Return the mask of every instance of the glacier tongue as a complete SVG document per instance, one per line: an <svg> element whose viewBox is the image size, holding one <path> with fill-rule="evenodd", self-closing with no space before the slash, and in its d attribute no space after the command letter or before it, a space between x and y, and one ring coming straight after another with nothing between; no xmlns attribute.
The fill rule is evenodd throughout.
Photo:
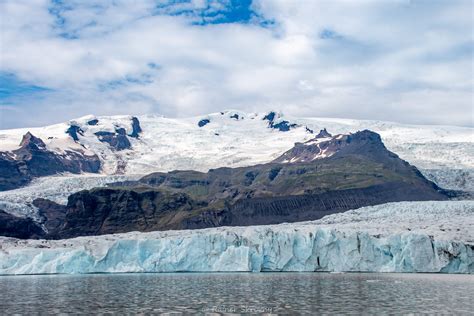
<svg viewBox="0 0 474 316"><path fill-rule="evenodd" d="M176 231L120 234L52 241L40 240L20 240L0 237L0 274L77 273L110 272L167 272L190 271L199 272L222 271L344 271L474 273L474 249L472 231L474 216L474 201L445 202L411 202L393 203L360 209L330 216L318 221L265 226L241 227L226 227L189 231ZM385 213L391 213L388 221Z"/></svg>

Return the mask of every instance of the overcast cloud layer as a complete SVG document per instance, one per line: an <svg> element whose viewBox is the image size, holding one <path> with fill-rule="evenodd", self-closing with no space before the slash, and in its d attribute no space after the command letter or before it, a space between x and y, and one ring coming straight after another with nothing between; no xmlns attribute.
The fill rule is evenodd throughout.
<svg viewBox="0 0 474 316"><path fill-rule="evenodd" d="M45 125L88 114L100 115L157 113L173 117L198 115L230 108L258 112L275 108L292 115L386 120L411 123L473 126L473 1L419 1L415 0L371 1L303 1L276 0L232 1L189 1L123 0L93 1L0 0L1 28L0 75L0 128Z"/></svg>

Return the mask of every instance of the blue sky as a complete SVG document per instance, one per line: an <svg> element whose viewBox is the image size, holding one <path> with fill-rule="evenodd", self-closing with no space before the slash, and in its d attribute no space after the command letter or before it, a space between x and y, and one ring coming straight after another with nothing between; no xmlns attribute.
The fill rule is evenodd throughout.
<svg viewBox="0 0 474 316"><path fill-rule="evenodd" d="M0 72L0 99L4 102L10 102L14 103L16 99L25 96L29 96L38 95L49 90L49 89L39 86L23 81L19 80L14 74L10 73Z"/></svg>
<svg viewBox="0 0 474 316"><path fill-rule="evenodd" d="M44 125L64 121L88 114L100 115L158 113L173 117L192 116L231 108L259 112L276 109L292 115L386 120L410 123L473 126L473 1L413 0L374 1L368 0L349 1L225 0L103 0L2 0L0 6L2 35L0 49L0 128Z"/></svg>

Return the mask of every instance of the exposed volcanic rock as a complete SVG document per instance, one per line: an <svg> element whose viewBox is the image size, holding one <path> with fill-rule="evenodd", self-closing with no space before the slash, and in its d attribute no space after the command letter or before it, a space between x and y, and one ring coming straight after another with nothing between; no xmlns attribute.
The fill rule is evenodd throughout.
<svg viewBox="0 0 474 316"><path fill-rule="evenodd" d="M131 130L127 136L126 128L119 126L115 126L115 132L107 131L102 131L100 130L94 133L101 142L108 143L113 149L118 151L131 148L131 144L128 137L139 138L139 136L142 132L139 119L133 116L130 121L131 126ZM79 141L79 136L84 136L84 130L79 126L75 124L71 124L66 133L70 135L73 140L77 142ZM87 125L92 126L98 126L99 120L94 118L86 122ZM84 128L87 129L87 126Z"/></svg>
<svg viewBox="0 0 474 316"><path fill-rule="evenodd" d="M280 131L288 131L292 128L294 128L298 126L298 125L294 123L289 123L291 122L285 120L278 123L270 123L270 127L276 129L277 129Z"/></svg>
<svg viewBox="0 0 474 316"><path fill-rule="evenodd" d="M33 205L38 208L41 221L37 222L30 218L26 217L18 217L0 210L0 236L10 237L24 239L53 238L64 222L66 213L66 206L44 199L37 199L33 201Z"/></svg>
<svg viewBox="0 0 474 316"><path fill-rule="evenodd" d="M274 121L276 117L277 114L276 113L272 111L273 112L270 112L264 116L263 120L268 120L269 122L270 123Z"/></svg>
<svg viewBox="0 0 474 316"><path fill-rule="evenodd" d="M39 210L38 214L41 219L39 222L27 217L19 217L0 210L0 236L3 236L24 239L54 238L55 235L64 222L66 213L66 206L44 199L37 199L32 202Z"/></svg>
<svg viewBox="0 0 474 316"><path fill-rule="evenodd" d="M97 125L99 121L98 119L94 119L87 121L87 123L88 125L93 126Z"/></svg>
<svg viewBox="0 0 474 316"><path fill-rule="evenodd" d="M208 119L203 119L199 121L198 124L199 127L203 127L209 123L210 123L210 120Z"/></svg>
<svg viewBox="0 0 474 316"><path fill-rule="evenodd" d="M33 201L33 205L39 209L39 215L42 219L41 223L43 224L47 234L54 235L58 229L63 225L65 219L66 213L66 206L51 201L43 198L38 198Z"/></svg>
<svg viewBox="0 0 474 316"><path fill-rule="evenodd" d="M83 131L79 126L75 125L71 125L67 130L66 133L69 134L74 141L79 141L79 139L78 134L82 136L83 136Z"/></svg>
<svg viewBox="0 0 474 316"><path fill-rule="evenodd" d="M39 224L30 218L17 217L13 215L0 210L0 236L10 237L23 239L34 238L40 238L45 236L45 232L44 232Z"/></svg>
<svg viewBox="0 0 474 316"><path fill-rule="evenodd" d="M298 127L298 124L292 123L288 121L284 120L277 122L275 121L281 116L276 113L272 111L265 115L263 119L268 121L268 127L275 129L277 129L284 132L288 131L292 128Z"/></svg>
<svg viewBox="0 0 474 316"><path fill-rule="evenodd" d="M320 159L331 157L335 155L341 156L350 155L362 155L373 158L376 156L381 159L388 158L393 156L398 157L387 150L381 140L380 136L376 133L366 130L354 134L344 135L337 135L333 137L323 129L315 138L304 143L296 143L294 147L281 156L274 160L274 162L284 163L295 162L308 162Z"/></svg>
<svg viewBox="0 0 474 316"><path fill-rule="evenodd" d="M106 188L81 191L69 197L63 224L49 234L47 238L60 238L133 231L201 228L219 226L270 224L318 219L325 215L360 207L396 201L439 200L449 199L446 193L421 175L417 169L386 149L377 133L364 131L353 134L331 137L315 138L315 144L325 143L325 148L333 153L324 158L308 159L320 153L312 142L297 145L274 162L250 167L210 169L207 173L192 171L175 171L167 173L153 173L139 180L113 184ZM282 163L288 159L288 153L297 160L293 163ZM53 216L60 217L61 213L53 210ZM43 202L43 212L47 203Z"/></svg>
<svg viewBox="0 0 474 316"><path fill-rule="evenodd" d="M155 190L133 190L102 188L89 191L82 191L73 195L69 198L65 220L57 235L52 237L64 238L88 235L97 235L138 230L143 231L149 231L167 229L171 227L179 228L181 220L195 210L207 205L203 202L197 202L190 198L187 194L163 192Z"/></svg>
<svg viewBox="0 0 474 316"><path fill-rule="evenodd" d="M131 122L132 120L132 132L128 135L131 137L138 138L140 133L142 133L142 129L140 125L140 123L137 117L132 117Z"/></svg>
<svg viewBox="0 0 474 316"><path fill-rule="evenodd" d="M22 148L37 149L42 148L40 149L45 149L46 147L45 143L39 138L36 137L29 132L28 131L25 135L24 134L20 143L20 147Z"/></svg>
<svg viewBox="0 0 474 316"><path fill-rule="evenodd" d="M13 158L12 154L5 152L0 152L0 191L8 190L17 188L28 184L31 179L25 171L26 166L24 162L17 161Z"/></svg>
<svg viewBox="0 0 474 316"><path fill-rule="evenodd" d="M24 135L20 144L20 148L11 152L0 152L0 190L7 190L17 188L26 184L36 177L46 176L64 172L78 173L85 172L97 173L100 169L101 165L99 158L95 155L87 155L82 151L66 151L62 154L48 150L44 142L29 132Z"/></svg>
<svg viewBox="0 0 474 316"><path fill-rule="evenodd" d="M313 194L294 195L273 197L267 198L263 197L239 199L233 204L225 208L216 210L212 212L208 210L196 216L188 217L179 228L188 229L193 229L220 226L243 226L277 224L285 222L295 222L320 219L324 216L369 205L375 205L383 202L414 201L419 200L418 192L414 192L410 186L402 186L398 183L385 183L364 188L330 191ZM440 199L440 195L432 194L432 199ZM423 198L429 199L430 194Z"/></svg>
<svg viewBox="0 0 474 316"><path fill-rule="evenodd" d="M320 132L314 137L317 138L325 138L332 137L332 135L328 132L327 131L325 127L324 129L320 130Z"/></svg>
<svg viewBox="0 0 474 316"><path fill-rule="evenodd" d="M118 151L131 148L131 144L128 138L127 137L126 132L124 128L116 128L116 129L115 133L111 132L103 131L101 131L94 133L98 138L101 142L105 142L109 144L112 148Z"/></svg>

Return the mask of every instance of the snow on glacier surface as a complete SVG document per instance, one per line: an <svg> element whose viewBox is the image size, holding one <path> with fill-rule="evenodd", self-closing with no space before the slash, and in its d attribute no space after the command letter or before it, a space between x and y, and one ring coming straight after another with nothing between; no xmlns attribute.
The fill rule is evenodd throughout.
<svg viewBox="0 0 474 316"><path fill-rule="evenodd" d="M457 169L474 168L474 129L466 127L444 126L410 125L389 122L322 118L299 118L277 114L276 122L284 120L301 125L287 132L282 132L268 127L268 121L262 119L267 113L246 113L238 111L225 111L191 118L167 118L155 115L138 116L143 132L138 139L130 138L132 150L112 151L108 144L100 142L94 133L100 131L113 131L117 127L125 128L127 133L131 133L131 116L109 116L97 117L99 124L91 126L87 123L93 116L87 116L70 122L39 128L26 128L0 131L0 150L11 150L17 148L22 136L28 131L43 139L51 150L61 151L70 147L74 150L77 146L65 132L70 124L78 124L84 131L84 136L79 135L79 142L91 151L99 155L104 164L103 173L114 174L119 170L118 165L126 162L126 174L144 174L156 171L169 171L182 168L203 171L221 166L234 167L251 165L271 161L293 146L295 142L307 141L315 136L307 131L306 126L316 132L325 127L332 134L355 132L366 128L379 133L387 147L409 162L422 169L438 169L442 168ZM202 119L209 119L210 123L200 128L197 123ZM232 118L236 113L240 119Z"/></svg>
<svg viewBox="0 0 474 316"><path fill-rule="evenodd" d="M357 271L474 273L474 201L447 201L443 202L402 202L362 208L344 213L331 215L317 221L264 226L236 227L224 227L198 230L119 234L51 241L41 240L22 240L0 237L0 274L71 273L116 272L234 271Z"/></svg>
<svg viewBox="0 0 474 316"><path fill-rule="evenodd" d="M67 199L70 194L83 190L91 189L97 187L102 187L109 183L130 180L137 180L142 175L112 175L108 176L93 174L71 175L60 175L45 177L34 179L30 185L20 188L12 190L0 192L0 209L20 217L29 217L38 220L38 215L37 208L33 205L33 201L38 198L48 199L59 204L67 205Z"/></svg>
<svg viewBox="0 0 474 316"><path fill-rule="evenodd" d="M461 190L472 193L470 194L474 196L474 169L451 169L448 168L444 169L422 169L421 171L426 178L434 182L439 186L445 189L457 190Z"/></svg>

